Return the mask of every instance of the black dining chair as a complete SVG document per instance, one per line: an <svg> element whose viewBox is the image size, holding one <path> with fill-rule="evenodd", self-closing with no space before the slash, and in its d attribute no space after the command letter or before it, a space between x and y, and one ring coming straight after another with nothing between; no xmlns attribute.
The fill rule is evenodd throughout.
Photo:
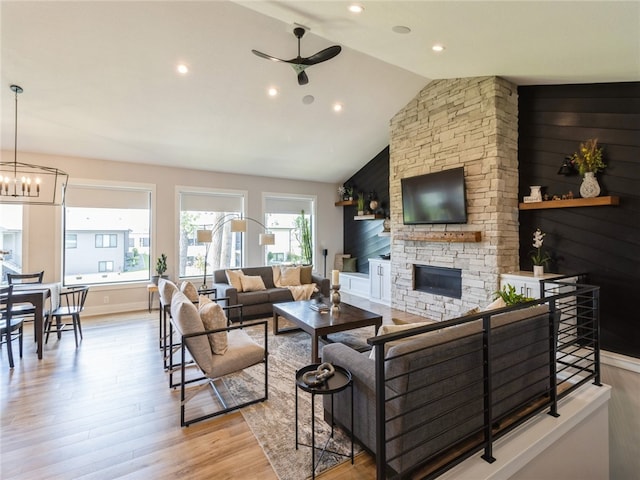
<svg viewBox="0 0 640 480"><path fill-rule="evenodd" d="M19 353L21 359L23 354L23 343L22 339L23 333L23 320L21 317L13 318L12 313L12 297L13 285L9 285L0 287L0 345L6 344L10 369L14 369L14 362L12 346L12 342L17 339L19 340Z"/></svg>
<svg viewBox="0 0 640 480"><path fill-rule="evenodd" d="M33 273L23 273L21 274L7 273L8 285L25 284L39 284L43 283L44 271ZM21 303L17 304L13 304L12 311L12 316L15 318L21 317L26 322L35 320L35 307L29 303ZM44 312L45 316L46 316L48 312ZM34 342L36 340L34 334Z"/></svg>
<svg viewBox="0 0 640 480"><path fill-rule="evenodd" d="M58 308L50 312L45 322L44 328L46 332L45 343L48 342L50 332L55 318L56 331L59 340L61 337L61 332L73 329L75 337L76 349L78 346L78 334L83 338L80 315L84 308L84 304L89 290L89 286L76 286L68 289L60 294L60 299ZM62 323L62 317L71 317L72 323L70 327Z"/></svg>

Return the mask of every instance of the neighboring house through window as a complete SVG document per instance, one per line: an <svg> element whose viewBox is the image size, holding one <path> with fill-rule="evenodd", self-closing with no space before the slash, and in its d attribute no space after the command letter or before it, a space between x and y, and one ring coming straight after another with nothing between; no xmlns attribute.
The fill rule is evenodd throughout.
<svg viewBox="0 0 640 480"><path fill-rule="evenodd" d="M122 185L96 184L88 183L72 183L67 187L64 214L64 244L63 276L65 285L84 285L146 281L150 279L151 265L149 247L136 247L137 239L150 237L152 187L143 185Z"/></svg>
<svg viewBox="0 0 640 480"><path fill-rule="evenodd" d="M22 273L22 249L23 227L23 206L18 204L0 204L0 257L1 271L0 282L6 282L6 273Z"/></svg>

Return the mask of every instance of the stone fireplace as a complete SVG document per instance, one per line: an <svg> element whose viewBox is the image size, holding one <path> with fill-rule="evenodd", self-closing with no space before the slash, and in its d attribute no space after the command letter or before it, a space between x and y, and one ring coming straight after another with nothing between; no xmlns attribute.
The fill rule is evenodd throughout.
<svg viewBox="0 0 640 480"><path fill-rule="evenodd" d="M518 269L518 228L517 87L506 80L496 77L483 77L432 81L403 109L391 120L390 157L390 192L392 235L392 307L436 320L454 318L477 306L484 306L492 301L494 292L499 288L499 273ZM401 178L464 166L467 203L468 223L452 225L404 225L402 219ZM415 289L414 271L416 264L459 272L459 295L443 294L439 285Z"/></svg>

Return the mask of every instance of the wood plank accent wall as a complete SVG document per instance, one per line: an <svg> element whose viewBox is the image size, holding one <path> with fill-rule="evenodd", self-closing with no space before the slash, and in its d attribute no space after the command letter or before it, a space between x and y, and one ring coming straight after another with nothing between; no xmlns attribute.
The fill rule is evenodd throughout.
<svg viewBox="0 0 640 480"><path fill-rule="evenodd" d="M357 270L362 273L369 273L368 259L377 257L390 252L390 238L377 236L383 229L383 220L353 220L357 213L357 206L335 207L344 209L343 223L344 233L343 252L357 258ZM377 194L380 208L388 215L389 211L389 147L387 147L351 177L345 184L354 185L356 193L361 190L367 193L373 191Z"/></svg>
<svg viewBox="0 0 640 480"><path fill-rule="evenodd" d="M596 137L604 148L605 170L597 175L603 195L620 196L619 205L520 211L520 267L524 270L531 270L532 233L538 227L546 234L544 246L554 258L548 270L561 273L588 273L589 283L601 286L601 321L602 349L640 358L640 336L639 307L636 295L640 286L640 82L624 83L519 87L519 198L529 194L529 185L541 185L547 187L542 191L554 195L564 195L570 190L578 197L581 179L579 175L564 176L556 174L565 157L578 150L580 142Z"/></svg>

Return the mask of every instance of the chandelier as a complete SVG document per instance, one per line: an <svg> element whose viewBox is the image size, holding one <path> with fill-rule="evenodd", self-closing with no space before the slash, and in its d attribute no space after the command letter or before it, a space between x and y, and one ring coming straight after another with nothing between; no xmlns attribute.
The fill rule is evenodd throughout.
<svg viewBox="0 0 640 480"><path fill-rule="evenodd" d="M68 174L56 168L17 162L18 95L24 91L21 86L11 84L10 89L15 93L15 119L14 142L14 152L13 161L0 161L0 203L11 204L58 205L64 204L64 195L68 179Z"/></svg>

